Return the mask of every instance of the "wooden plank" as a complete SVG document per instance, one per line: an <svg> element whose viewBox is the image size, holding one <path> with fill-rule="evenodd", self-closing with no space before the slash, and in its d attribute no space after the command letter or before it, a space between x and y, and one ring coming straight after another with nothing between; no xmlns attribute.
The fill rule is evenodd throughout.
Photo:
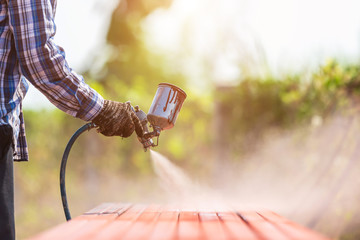
<svg viewBox="0 0 360 240"><path fill-rule="evenodd" d="M290 236L280 230L274 226L274 225L267 221L261 216L257 213L252 211L245 211L247 212L242 211L241 214L239 211L237 214L241 220L242 220L247 224L249 228L251 228L260 239L267 239L282 240L291 239Z"/></svg>
<svg viewBox="0 0 360 240"><path fill-rule="evenodd" d="M230 239L241 239L254 240L261 239L250 227L235 214L237 213L231 212L221 212L217 213L219 218L222 222L225 229L230 237Z"/></svg>
<svg viewBox="0 0 360 240"><path fill-rule="evenodd" d="M113 204L104 210L99 213L102 214L112 214L117 213L117 214L121 213L132 206L132 204L124 204L120 203L119 205L119 203L115 204L115 203Z"/></svg>
<svg viewBox="0 0 360 240"><path fill-rule="evenodd" d="M151 233L160 214L160 212L156 212L151 209L144 211L131 226L128 230L121 238L122 239L127 240L125 239L138 240L142 240L147 238Z"/></svg>
<svg viewBox="0 0 360 240"><path fill-rule="evenodd" d="M72 239L81 238L82 235L88 234L90 230L95 231L108 222L116 218L119 215L115 214L100 215L98 213L108 208L113 205L109 203L104 203L92 209L85 214L78 217L58 226L35 237L34 239L40 240L43 239L55 239L53 240L62 239L67 239L71 238Z"/></svg>
<svg viewBox="0 0 360 240"><path fill-rule="evenodd" d="M267 210L263 210L261 211L256 211L258 214L269 221L274 222L283 223L287 223L291 221L282 216L274 212Z"/></svg>
<svg viewBox="0 0 360 240"><path fill-rule="evenodd" d="M145 205L133 205L124 212L117 217L116 220L117 221L134 221L140 216L143 211L145 211L146 207Z"/></svg>
<svg viewBox="0 0 360 240"><path fill-rule="evenodd" d="M75 232L72 233L70 237L69 235L66 239L80 240L84 240L91 239L93 235L97 233L98 232L102 231L102 230L106 224L110 223L109 219L95 219L91 221L87 221L85 225L84 225Z"/></svg>
<svg viewBox="0 0 360 240"><path fill-rule="evenodd" d="M200 226L199 217L197 212L180 212L179 216L177 234L178 234L177 238L180 239L185 239L189 240L194 239L198 240L199 239L204 239L204 236L201 230Z"/></svg>
<svg viewBox="0 0 360 240"><path fill-rule="evenodd" d="M112 223L119 215L119 214L124 212L131 207L129 204L125 204L105 203L93 209L81 216L71 221L73 222L82 221L86 222L76 231L72 233L66 237L76 240L83 240L92 238L104 229L108 225Z"/></svg>
<svg viewBox="0 0 360 240"><path fill-rule="evenodd" d="M225 230L223 225L217 214L218 213L213 212L213 213L208 212L206 213L201 213L200 211L199 216L200 220L202 229L203 229L203 233L207 240L208 239L213 239L222 240L229 239L231 235Z"/></svg>
<svg viewBox="0 0 360 240"><path fill-rule="evenodd" d="M86 221L80 221L72 222L74 221L70 221L59 225L55 227L37 235L33 237L28 239L29 240L48 240L50 239L55 240L70 239L71 235L75 232L82 228L86 223Z"/></svg>
<svg viewBox="0 0 360 240"><path fill-rule="evenodd" d="M149 240L168 240L177 239L177 226L178 222L179 212L173 211L169 212L161 212L153 228L153 230L149 236Z"/></svg>
<svg viewBox="0 0 360 240"><path fill-rule="evenodd" d="M207 239L221 240L228 239L242 239L255 240L272 239L276 240L287 239L303 239L324 240L328 239L320 234L294 223L283 217L273 212L264 210L258 211L225 212L193 211L186 211L175 206L145 205L136 205L116 203L104 203L94 208L82 215L70 221L42 233L30 239L33 240L43 240L47 239L56 240L64 239L81 240L119 239L144 240L148 239L153 240L178 240Z"/></svg>
<svg viewBox="0 0 360 240"><path fill-rule="evenodd" d="M111 221L118 217L118 214L114 213L112 214L96 214L80 215L80 216L75 218L71 220L72 222L79 221L91 221L102 220L106 220Z"/></svg>
<svg viewBox="0 0 360 240"><path fill-rule="evenodd" d="M274 225L284 232L289 236L290 236L290 239L300 240L304 239L319 240L329 240L329 238L327 238L324 236L320 234L310 230L297 225L298 224L290 223L275 223Z"/></svg>
<svg viewBox="0 0 360 240"><path fill-rule="evenodd" d="M88 214L99 214L109 208L113 206L113 203L104 203L100 204L99 206L97 206L94 208L84 213L85 215Z"/></svg>
<svg viewBox="0 0 360 240"><path fill-rule="evenodd" d="M87 239L99 240L108 239L106 240L116 239L120 239L127 232L142 213L145 209L145 205L133 205L117 217L102 228L101 231L94 232L92 236Z"/></svg>
<svg viewBox="0 0 360 240"><path fill-rule="evenodd" d="M260 214L260 215L270 222L276 227L280 230L288 235L292 239L305 239L322 240L329 239L324 236L316 232L290 221L287 219L273 212L267 211L263 211L258 213Z"/></svg>

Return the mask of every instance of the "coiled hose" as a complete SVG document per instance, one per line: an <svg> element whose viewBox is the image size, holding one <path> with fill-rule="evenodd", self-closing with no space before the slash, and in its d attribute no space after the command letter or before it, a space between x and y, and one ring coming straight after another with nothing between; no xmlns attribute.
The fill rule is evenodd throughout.
<svg viewBox="0 0 360 240"><path fill-rule="evenodd" d="M63 207L65 215L67 221L71 220L71 216L68 205L66 192L65 181L65 176L67 160L72 146L78 137L84 132L91 129L96 127L97 126L93 123L87 123L78 129L73 135L70 139L66 147L62 158L60 172L60 188Z"/></svg>

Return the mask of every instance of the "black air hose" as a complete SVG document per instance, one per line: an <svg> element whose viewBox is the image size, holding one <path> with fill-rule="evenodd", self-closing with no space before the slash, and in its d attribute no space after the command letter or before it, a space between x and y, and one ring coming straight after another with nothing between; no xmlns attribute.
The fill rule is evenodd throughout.
<svg viewBox="0 0 360 240"><path fill-rule="evenodd" d="M91 129L96 127L97 126L93 123L87 123L78 129L73 135L70 139L66 147L62 158L60 172L60 186L62 202L65 215L67 221L71 220L71 217L68 205L66 193L65 180L65 174L67 161L69 153L76 139L84 132Z"/></svg>

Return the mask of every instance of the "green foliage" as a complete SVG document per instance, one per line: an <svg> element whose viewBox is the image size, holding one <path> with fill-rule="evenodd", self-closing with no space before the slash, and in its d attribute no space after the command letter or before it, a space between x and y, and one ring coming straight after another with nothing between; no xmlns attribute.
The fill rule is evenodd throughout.
<svg viewBox="0 0 360 240"><path fill-rule="evenodd" d="M248 79L241 81L238 86L229 88L217 88L217 101L220 101L221 110L218 114L222 114L225 121L223 125L228 126L227 130L232 136L228 136L230 140L228 145L232 151L244 151L259 140L267 130L275 128L284 129L310 123L312 117L317 116L325 118L339 109L352 106L351 103L357 99L359 91L360 70L358 66L348 66L344 67L334 61L330 61L325 65L320 67L319 71L314 73L309 80L305 80L303 76L291 76L284 79Z"/></svg>

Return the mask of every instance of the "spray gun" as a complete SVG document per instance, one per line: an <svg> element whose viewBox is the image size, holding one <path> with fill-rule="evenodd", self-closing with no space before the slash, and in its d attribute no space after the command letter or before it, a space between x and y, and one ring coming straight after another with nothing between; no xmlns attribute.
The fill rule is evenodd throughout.
<svg viewBox="0 0 360 240"><path fill-rule="evenodd" d="M172 128L174 125L179 112L186 97L186 93L181 89L171 84L165 83L160 83L148 113L143 112L137 105L132 109L139 119L142 125L144 133L142 137L138 137L139 142L143 145L145 152L148 148L157 146L159 142L159 138L161 131ZM65 173L68 156L73 145L77 138L84 132L97 126L93 123L87 123L76 131L70 139L65 149L61 163L60 174L60 187L63 207L66 219L70 221L71 217L70 212L68 207L65 184ZM157 137L157 142L155 145L152 138ZM148 124L150 124L152 131L149 131Z"/></svg>
<svg viewBox="0 0 360 240"><path fill-rule="evenodd" d="M158 146L160 133L163 130L169 129L173 127L177 118L179 112L186 97L186 93L181 89L172 84L164 83L160 83L157 90L150 108L148 114L143 111L136 105L133 110L139 119L142 125L144 132L144 137L138 137L139 142L143 145L145 152L148 148ZM155 137L158 139L155 145L152 139ZM153 129L149 133L148 123L150 123L150 127Z"/></svg>

